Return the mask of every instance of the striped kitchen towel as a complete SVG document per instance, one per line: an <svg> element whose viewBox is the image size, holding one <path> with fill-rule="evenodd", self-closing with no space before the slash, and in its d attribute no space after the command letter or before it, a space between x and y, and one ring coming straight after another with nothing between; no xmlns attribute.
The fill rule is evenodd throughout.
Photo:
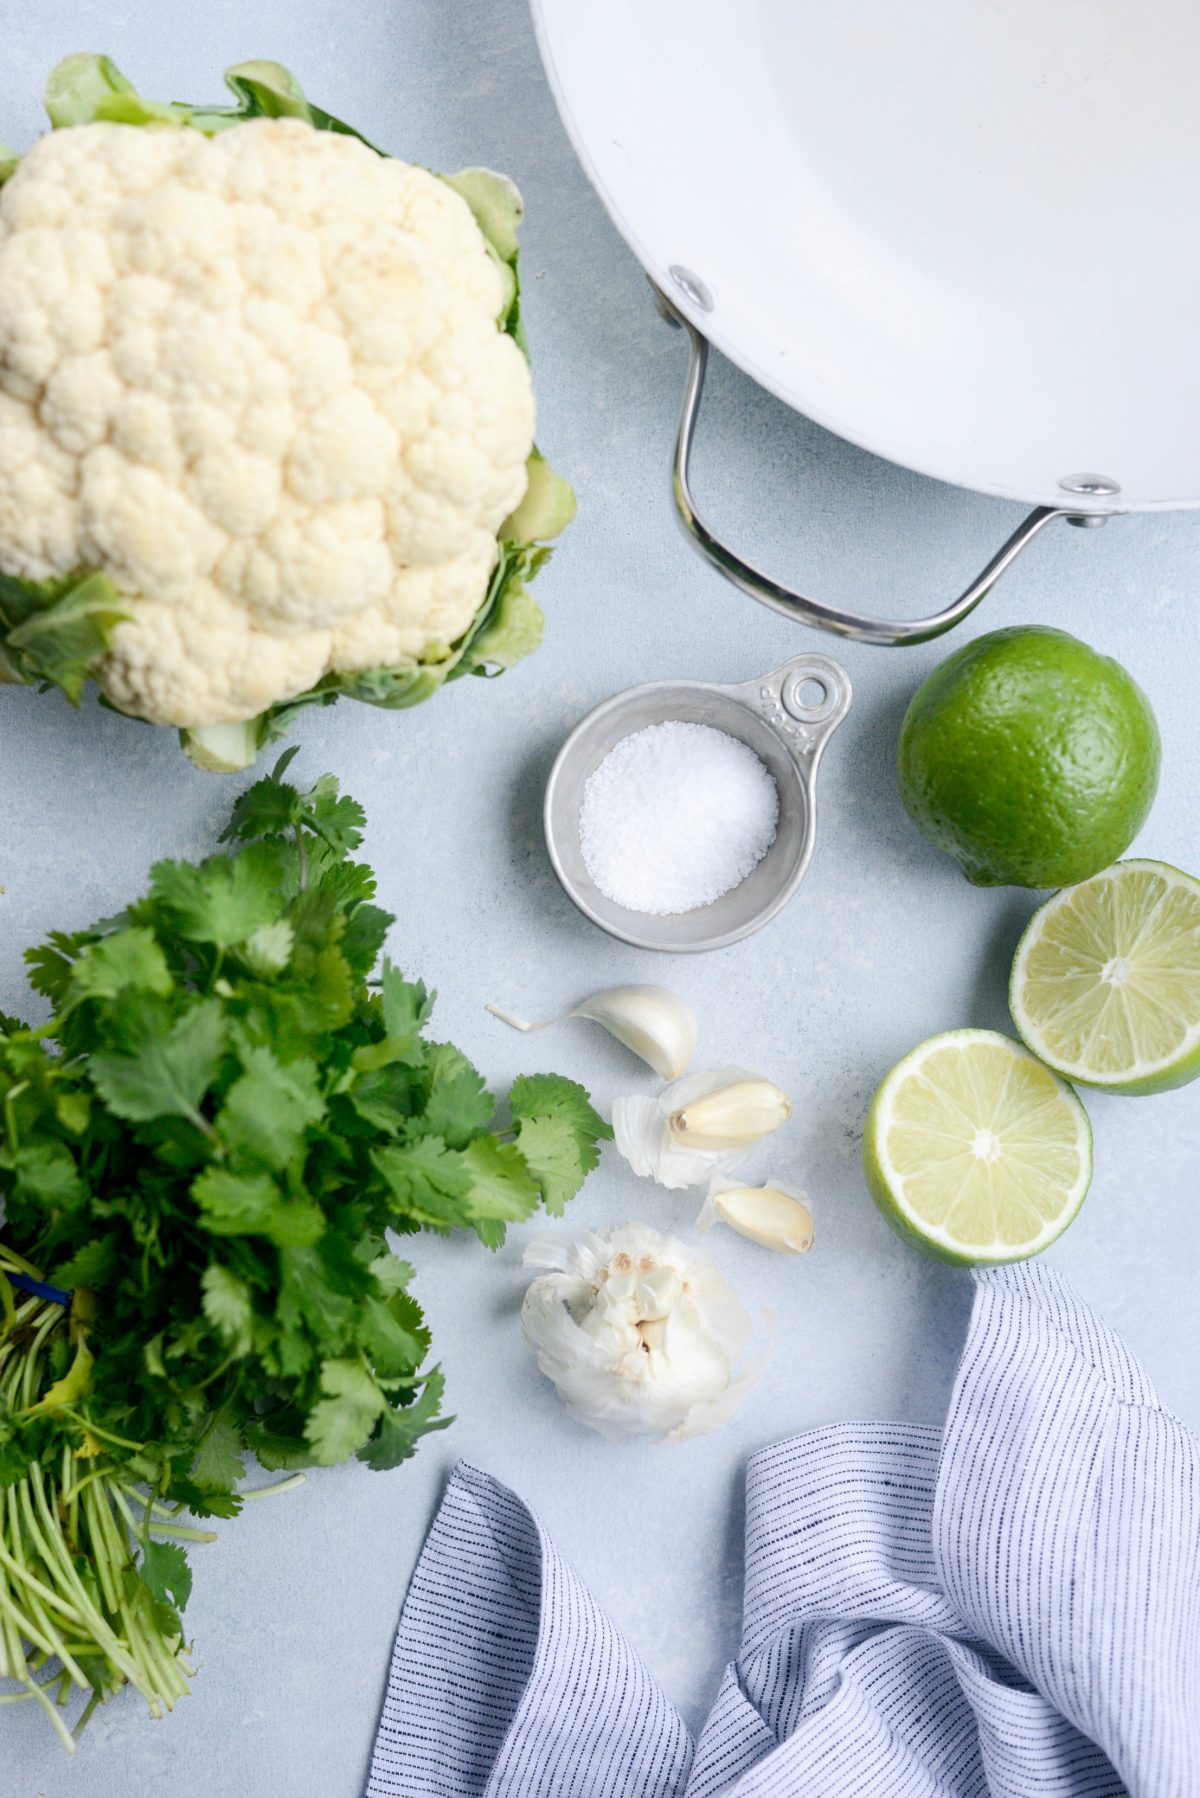
<svg viewBox="0 0 1200 1798"><path fill-rule="evenodd" d="M1133 1355L1056 1274L1029 1265L977 1272L973 1313L944 1432L910 1425L847 1424L797 1436L754 1457L748 1471L744 1626L740 1654L727 1670L701 1738L695 1745L669 1702L522 1502L487 1474L459 1465L424 1549L402 1616L367 1793L374 1798L903 1798L1200 1798L1200 1444L1165 1408Z"/></svg>

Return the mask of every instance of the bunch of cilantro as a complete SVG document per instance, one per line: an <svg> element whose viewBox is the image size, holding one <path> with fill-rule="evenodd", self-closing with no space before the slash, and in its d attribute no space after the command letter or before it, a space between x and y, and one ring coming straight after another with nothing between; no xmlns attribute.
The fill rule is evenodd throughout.
<svg viewBox="0 0 1200 1798"><path fill-rule="evenodd" d="M577 1084L551 1075L519 1078L509 1096L510 1122L498 1128L494 1096L460 1051L425 1036L432 996L380 956L392 917L376 905L373 871L352 859L366 819L329 775L305 793L283 779L292 752L238 800L223 839L232 847L197 865L165 860L151 870L149 893L122 914L28 952L32 983L54 1012L38 1029L0 1018L0 1197L0 1601L24 1602L43 1639L81 1630L83 1600L64 1572L61 1616L33 1593L55 1574L41 1531L6 1529L5 1486L62 1524L67 1560L98 1561L86 1626L129 1647L99 1571L119 1569L134 1611L174 1656L183 1636L171 1599L187 1595L182 1553L156 1538L194 1534L171 1521L177 1506L201 1515L233 1516L247 1450L269 1469L331 1464L356 1454L377 1470L395 1467L441 1419L442 1374L427 1365L429 1333L386 1233L471 1228L491 1247L540 1205L557 1214L578 1189L610 1132ZM131 1675L97 1638L100 1663L79 1669L100 1695ZM20 1587L11 1563L38 1568ZM114 1519L124 1556L104 1537Z"/></svg>

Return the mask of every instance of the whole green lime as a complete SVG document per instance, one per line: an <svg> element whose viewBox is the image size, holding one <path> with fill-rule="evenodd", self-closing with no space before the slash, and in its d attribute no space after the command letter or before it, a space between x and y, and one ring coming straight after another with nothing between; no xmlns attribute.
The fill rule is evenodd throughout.
<svg viewBox="0 0 1200 1798"><path fill-rule="evenodd" d="M1123 855L1147 816L1157 788L1161 747L1155 717L1145 696L1124 667L1065 632L1041 626L1001 629L971 642L941 663L917 689L903 721L897 755L902 800L915 823L937 846L956 858L972 883L1043 888L1071 885L1089 878Z"/></svg>

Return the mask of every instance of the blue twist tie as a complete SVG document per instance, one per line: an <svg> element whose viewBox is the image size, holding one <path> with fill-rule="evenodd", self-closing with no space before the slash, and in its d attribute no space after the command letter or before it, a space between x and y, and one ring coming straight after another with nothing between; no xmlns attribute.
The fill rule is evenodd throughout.
<svg viewBox="0 0 1200 1798"><path fill-rule="evenodd" d="M47 1301L57 1303L65 1308L71 1305L73 1293L27 1276L9 1271L7 1277L11 1285L24 1292Z"/></svg>

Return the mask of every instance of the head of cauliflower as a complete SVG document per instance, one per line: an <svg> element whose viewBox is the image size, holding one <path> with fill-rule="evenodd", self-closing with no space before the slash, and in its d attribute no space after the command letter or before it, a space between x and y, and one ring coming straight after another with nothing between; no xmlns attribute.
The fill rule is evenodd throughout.
<svg viewBox="0 0 1200 1798"><path fill-rule="evenodd" d="M423 670L445 671L493 593L504 525L524 499L533 444L534 404L527 358L506 323L513 278L459 191L439 177L302 117L254 116L212 133L168 120L143 126L100 117L41 138L0 189L0 645L6 594L37 589L69 610L84 576L103 576L103 645L86 662L109 702L125 713L187 730L257 721L302 696L349 690L393 704ZM10 628L10 666L39 622L26 611Z"/></svg>

